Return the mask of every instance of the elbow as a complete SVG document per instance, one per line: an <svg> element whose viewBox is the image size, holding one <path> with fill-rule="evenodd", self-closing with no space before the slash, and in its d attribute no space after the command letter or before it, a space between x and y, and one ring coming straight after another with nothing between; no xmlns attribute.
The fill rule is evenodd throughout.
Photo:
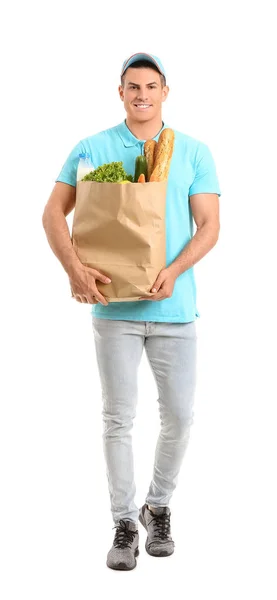
<svg viewBox="0 0 277 600"><path fill-rule="evenodd" d="M218 225L215 231L215 242L216 244L219 239L220 229L220 225Z"/></svg>
<svg viewBox="0 0 277 600"><path fill-rule="evenodd" d="M45 207L42 217L42 225L45 230L46 226L48 218L48 214L47 207Z"/></svg>
<svg viewBox="0 0 277 600"><path fill-rule="evenodd" d="M217 243L219 239L220 229L220 227L218 226L213 233L213 245L214 247Z"/></svg>
<svg viewBox="0 0 277 600"><path fill-rule="evenodd" d="M212 247L216 244L219 238L220 230L220 225L217 221L217 223L209 221L205 221L202 225L197 227L198 230L202 230L210 241Z"/></svg>
<svg viewBox="0 0 277 600"><path fill-rule="evenodd" d="M207 228L207 235L210 241L210 245L212 249L217 243L219 239L220 229L219 225L215 225L217 226L210 226L208 230Z"/></svg>
<svg viewBox="0 0 277 600"><path fill-rule="evenodd" d="M214 242L214 246L216 244L219 238L220 230L220 223L218 219L217 219L212 222L210 222L210 228L211 236Z"/></svg>

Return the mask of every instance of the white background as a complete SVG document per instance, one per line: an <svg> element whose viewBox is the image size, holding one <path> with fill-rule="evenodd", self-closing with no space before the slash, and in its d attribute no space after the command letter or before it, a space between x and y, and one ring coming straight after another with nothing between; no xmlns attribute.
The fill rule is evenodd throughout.
<svg viewBox="0 0 277 600"><path fill-rule="evenodd" d="M189 600L276 599L277 588L273 570L276 565L276 341L275 243L276 171L276 95L273 88L275 76L276 28L273 16L273 2L201 2L184 4L182 16L176 3L126 3L61 2L13 4L2 14L1 55L6 57L2 68L1 125L2 202L1 207L1 339L2 343L1 458L1 599L86 600L100 596L116 598L183 597ZM158 560L145 554L145 533L142 529L137 569L128 573L114 572L106 567L106 556L114 536L102 448L101 394L93 342L90 307L71 300L68 277L49 246L41 222L42 213L64 161L78 140L121 122L126 116L117 91L122 62L133 52L151 52L160 57L166 69L170 93L164 108L163 119L171 126L208 144L214 156L222 193L220 239L215 248L195 267L198 296L198 382L191 439L172 501L172 530L176 545L174 556ZM139 401L133 432L138 507L143 503L151 478L155 445L159 429L156 387L144 353L140 368Z"/></svg>

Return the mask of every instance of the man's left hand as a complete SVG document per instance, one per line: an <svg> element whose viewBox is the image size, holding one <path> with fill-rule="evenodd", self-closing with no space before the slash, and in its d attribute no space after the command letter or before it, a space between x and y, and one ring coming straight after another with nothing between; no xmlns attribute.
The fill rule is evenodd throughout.
<svg viewBox="0 0 277 600"><path fill-rule="evenodd" d="M139 300L146 300L153 301L162 300L168 298L172 296L176 279L176 275L168 268L166 268L161 270L156 280L150 291L155 293L150 297L140 297Z"/></svg>

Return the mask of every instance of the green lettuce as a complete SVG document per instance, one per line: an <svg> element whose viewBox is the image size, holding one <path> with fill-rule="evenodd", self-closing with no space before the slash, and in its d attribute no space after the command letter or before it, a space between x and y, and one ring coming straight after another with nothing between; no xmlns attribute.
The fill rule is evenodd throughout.
<svg viewBox="0 0 277 600"><path fill-rule="evenodd" d="M123 166L123 161L119 162L113 162L104 164L100 166L83 177L82 181L112 182L120 182L126 180L133 182L133 176L126 173Z"/></svg>

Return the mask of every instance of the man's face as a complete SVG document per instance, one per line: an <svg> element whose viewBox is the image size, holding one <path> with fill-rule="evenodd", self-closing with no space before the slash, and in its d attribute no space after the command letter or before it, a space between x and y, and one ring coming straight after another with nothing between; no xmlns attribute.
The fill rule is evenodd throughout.
<svg viewBox="0 0 277 600"><path fill-rule="evenodd" d="M125 109L128 116L138 121L143 122L150 120L154 118L161 113L161 104L167 97L169 90L168 86L162 87L161 79L159 73L152 69L148 68L135 68L129 67L126 71L124 77L124 87L119 86L119 90L120 98L123 100Z"/></svg>

